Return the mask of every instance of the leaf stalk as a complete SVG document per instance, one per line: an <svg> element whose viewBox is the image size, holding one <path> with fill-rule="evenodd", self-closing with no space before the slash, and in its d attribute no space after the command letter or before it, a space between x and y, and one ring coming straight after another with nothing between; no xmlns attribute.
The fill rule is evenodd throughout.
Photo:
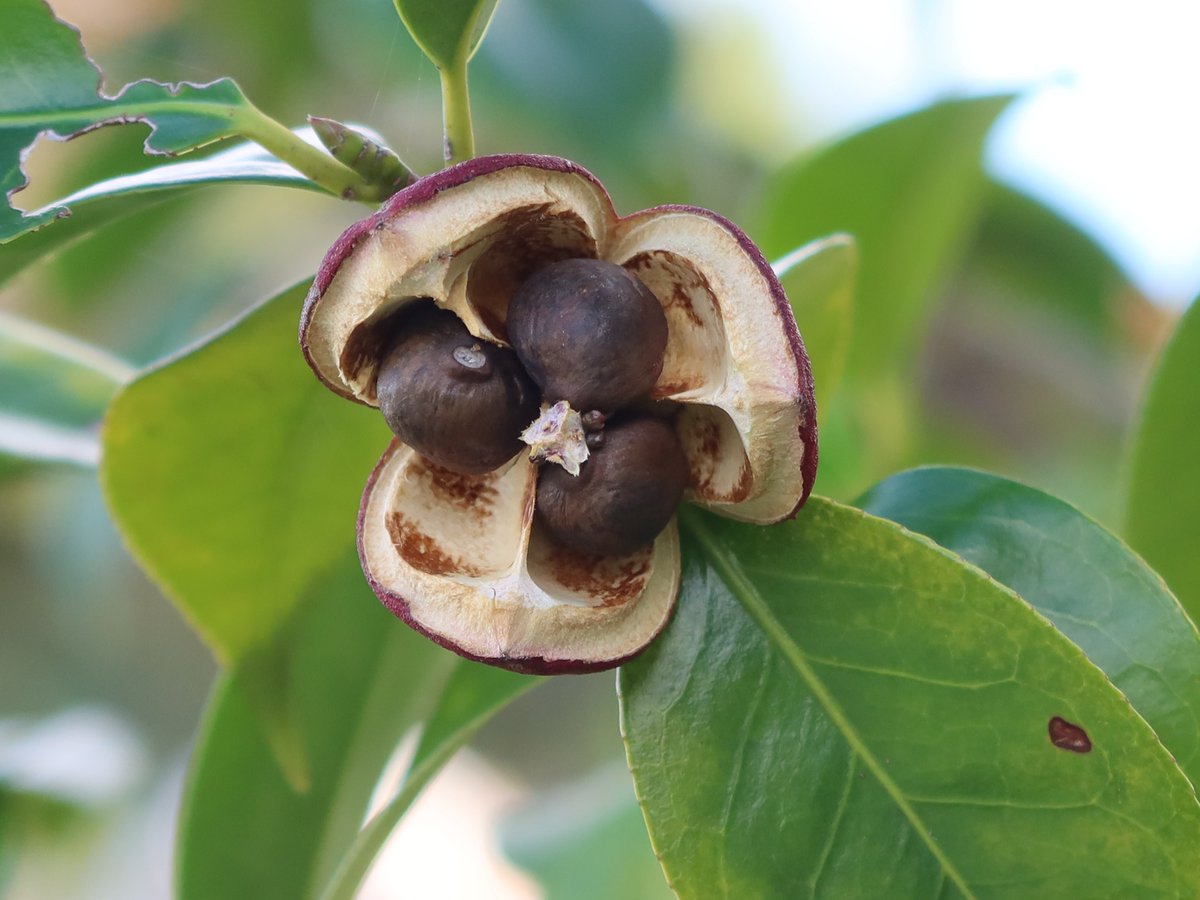
<svg viewBox="0 0 1200 900"><path fill-rule="evenodd" d="M475 154L475 147L468 87L468 61L464 53L450 66L438 68L442 90L444 126L444 158L447 166L473 158Z"/></svg>
<svg viewBox="0 0 1200 900"><path fill-rule="evenodd" d="M255 142L329 192L344 199L373 202L381 199L379 187L368 182L360 175L321 149L308 143L280 123L251 105L236 112L234 120L235 130L246 138Z"/></svg>

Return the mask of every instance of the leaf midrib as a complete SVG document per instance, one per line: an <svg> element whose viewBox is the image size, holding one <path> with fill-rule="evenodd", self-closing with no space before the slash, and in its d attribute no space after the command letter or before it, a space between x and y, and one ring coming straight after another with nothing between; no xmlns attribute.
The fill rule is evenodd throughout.
<svg viewBox="0 0 1200 900"><path fill-rule="evenodd" d="M698 513L689 512L680 516L682 528L691 533L732 594L760 627L769 641L792 667L836 726L851 749L863 762L909 822L944 872L968 900L976 899L964 878L930 834L927 827L900 788L889 776L885 768L866 745L840 706L809 663L804 652L790 637L751 582L745 577L737 563L709 530Z"/></svg>
<svg viewBox="0 0 1200 900"><path fill-rule="evenodd" d="M174 113L184 110L216 119L230 119L247 108L245 102L236 103L205 101L195 101L176 96L149 101L123 102L119 99L107 101L101 100L95 104L63 109L47 109L18 113L0 113L0 129L20 127L35 127L46 131L55 123L74 122L81 119L99 120L96 125L131 114L141 117L163 112Z"/></svg>

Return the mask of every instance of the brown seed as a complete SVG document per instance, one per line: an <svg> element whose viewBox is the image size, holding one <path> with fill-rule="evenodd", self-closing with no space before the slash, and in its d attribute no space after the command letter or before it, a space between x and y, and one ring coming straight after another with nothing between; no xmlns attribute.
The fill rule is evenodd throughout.
<svg viewBox="0 0 1200 900"><path fill-rule="evenodd" d="M643 283L617 264L593 259L569 259L547 265L523 282L513 296L508 310L507 329L513 348L549 403L565 399L576 410L610 414L649 393L661 373L668 336L667 319L656 297Z"/></svg>
<svg viewBox="0 0 1200 900"><path fill-rule="evenodd" d="M455 314L424 301L399 318L396 335L380 366L376 389L380 410L396 436L427 458L448 470L466 474L481 474L495 469L521 451L520 432L538 413L537 391L512 351L474 338Z"/></svg>
<svg viewBox="0 0 1200 900"><path fill-rule="evenodd" d="M671 422L647 416L629 416L608 424L603 433L604 439L581 468L580 474L574 477L557 465L545 465L539 475L535 513L539 524L558 542L582 552L603 555L626 555L652 542L666 527L681 500L688 478L687 461Z"/></svg>

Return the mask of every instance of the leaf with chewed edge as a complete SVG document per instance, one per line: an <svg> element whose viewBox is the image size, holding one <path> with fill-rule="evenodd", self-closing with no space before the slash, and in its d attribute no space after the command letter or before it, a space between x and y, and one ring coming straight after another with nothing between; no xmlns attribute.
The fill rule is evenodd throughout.
<svg viewBox="0 0 1200 900"><path fill-rule="evenodd" d="M321 187L290 166L279 161L256 145L247 142L200 160L172 162L133 174L116 177L84 188L31 213L25 220L31 230L23 232L0 252L0 285L32 263L117 220L201 187L226 184L243 184L283 186L321 192ZM31 223L45 223L66 209L71 212L50 227L36 229Z"/></svg>
<svg viewBox="0 0 1200 900"><path fill-rule="evenodd" d="M65 139L107 124L144 122L153 129L146 141L147 152L172 154L196 148L236 133L239 111L251 109L249 103L233 80L223 79L204 85L185 83L170 85L146 80L128 85L112 98L99 93L100 72L84 53L77 30L58 19L42 0L0 0L0 93L0 191L8 198L27 183L21 165L26 150L42 133ZM67 214L63 207L50 207L28 217L6 203L0 207L0 242Z"/></svg>

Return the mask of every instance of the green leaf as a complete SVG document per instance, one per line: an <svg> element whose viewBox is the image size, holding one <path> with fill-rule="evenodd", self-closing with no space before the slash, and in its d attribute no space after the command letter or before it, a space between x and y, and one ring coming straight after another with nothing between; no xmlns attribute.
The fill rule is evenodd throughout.
<svg viewBox="0 0 1200 900"><path fill-rule="evenodd" d="M502 822L501 843L510 859L536 876L547 900L609 900L627 898L668 900L674 896L664 881L662 871L647 840L644 820L624 766L599 770L581 782L554 791L531 806L517 811Z"/></svg>
<svg viewBox="0 0 1200 900"><path fill-rule="evenodd" d="M99 462L99 445L96 433L106 406L120 385L134 376L131 367L101 350L66 335L13 316L0 314L0 454L27 460L94 466Z"/></svg>
<svg viewBox="0 0 1200 900"><path fill-rule="evenodd" d="M427 57L441 70L449 70L460 66L470 59L478 47L497 6L498 0L394 0L395 7L408 31Z"/></svg>
<svg viewBox="0 0 1200 900"><path fill-rule="evenodd" d="M6 247L0 255L0 285L33 262L114 221L196 188L209 185L239 183L284 186L320 191L321 187L254 144L242 144L201 160L169 163L131 175L114 178L89 186L30 214L25 221L24 230L14 235L23 239ZM39 228L36 223L44 224L62 214L64 209L70 212L50 228Z"/></svg>
<svg viewBox="0 0 1200 900"><path fill-rule="evenodd" d="M667 875L680 897L919 897L1194 896L1200 889L1195 853L1200 843L1200 808L1190 784L1152 732L1080 650L1014 594L934 545L862 512L814 498L794 521L764 530L687 511L683 592L673 621L659 642L621 671L622 721L634 780ZM1090 752L1063 749L1074 735L1056 717L1087 731Z"/></svg>
<svg viewBox="0 0 1200 900"><path fill-rule="evenodd" d="M1124 293L1130 290L1128 280L1109 253L1094 239L1063 216L1037 200L991 180L988 188L978 229L967 257L967 275L973 283L988 285L985 302L995 304L998 298L1026 308L1042 320L1049 314L1062 320L1080 336L1112 343L1122 332L1117 314Z"/></svg>
<svg viewBox="0 0 1200 900"><path fill-rule="evenodd" d="M400 789L372 818L359 834L321 895L322 900L354 900L368 870L389 836L422 790L459 749L467 743L485 723L503 708L542 680L462 659L449 679L424 727L420 741Z"/></svg>
<svg viewBox="0 0 1200 900"><path fill-rule="evenodd" d="M840 383L853 325L855 275L858 259L855 240L847 235L834 235L798 248L773 264L792 306L810 357L819 406L835 394Z"/></svg>
<svg viewBox="0 0 1200 900"><path fill-rule="evenodd" d="M251 109L248 102L232 79L222 79L206 85L183 84L169 85L144 80L128 85L113 98L98 93L100 73L83 52L77 30L57 19L42 0L0 0L0 18L6 24L0 35L0 189L7 197L27 183L21 168L21 155L43 132L64 140L108 123L146 122L152 129L145 146L149 153L176 153L199 147L237 132L238 111ZM0 208L0 240L6 240L67 213L53 206L28 217L6 204Z"/></svg>
<svg viewBox="0 0 1200 900"><path fill-rule="evenodd" d="M785 167L764 187L765 204L757 236L769 259L830 233L843 232L853 235L859 246L861 264L848 369L850 378L891 371L915 343L917 331L946 276L969 239L986 185L980 162L984 138L1011 97L1001 96L942 102L851 136L812 157Z"/></svg>
<svg viewBox="0 0 1200 900"><path fill-rule="evenodd" d="M1145 394L1140 419L1131 439L1125 506L1125 534L1129 542L1166 580L1194 620L1200 621L1200 557L1196 550L1196 525L1200 520L1200 475L1195 464L1200 452L1200 344L1200 302L1192 302L1163 351Z"/></svg>
<svg viewBox="0 0 1200 900"><path fill-rule="evenodd" d="M115 399L104 428L101 476L110 509L135 556L169 595L223 663L233 663L263 649L291 615L314 575L326 569L353 539L359 496L375 459L387 445L391 434L375 411L340 399L321 385L306 366L294 340L304 284L282 293L191 353L148 372L127 386Z"/></svg>
<svg viewBox="0 0 1200 900"><path fill-rule="evenodd" d="M285 670L308 764L310 784L305 794L297 793L284 780L254 718L238 668L221 680L212 700L194 757L181 820L177 870L178 896L183 900L254 897L294 900L314 897L360 829L374 784L405 731L420 721L454 664L454 658L388 615L366 585L354 553L349 551L328 575L313 582L289 642Z"/></svg>
<svg viewBox="0 0 1200 900"><path fill-rule="evenodd" d="M1200 694L1186 687L1200 685L1200 634L1159 577L1116 537L1070 505L1033 488L986 473L965 469L938 467L900 473L875 486L862 500L863 509L921 533L956 553L1023 597L1082 649L1126 697L1157 734L1195 785L1200 782Z"/></svg>
<svg viewBox="0 0 1200 900"><path fill-rule="evenodd" d="M0 208L0 243L68 214L64 208L52 206L27 216L11 205L12 195L28 183L21 165L26 151L41 134L65 140L106 125L141 123L151 128L143 146L146 153L174 155L238 134L253 140L333 194L349 199L380 200L382 186L368 184L356 173L304 141L252 105L235 82L226 77L207 84L166 84L144 79L127 85L112 97L98 92L101 74L85 54L77 30L56 18L44 0L0 0L0 20L6 25L0 32L0 190L7 200Z"/></svg>

